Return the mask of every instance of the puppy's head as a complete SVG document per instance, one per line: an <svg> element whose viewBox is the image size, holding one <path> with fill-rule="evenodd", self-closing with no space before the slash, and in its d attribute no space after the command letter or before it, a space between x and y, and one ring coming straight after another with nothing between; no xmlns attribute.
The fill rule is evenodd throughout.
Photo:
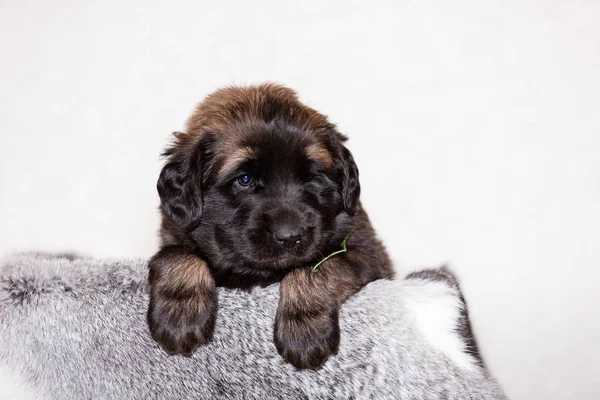
<svg viewBox="0 0 600 400"><path fill-rule="evenodd" d="M157 185L164 213L172 225L189 237L203 254L215 263L238 263L257 268L284 268L301 265L321 257L332 239L345 236L358 205L360 190L357 168L351 154L342 143L346 140L323 115L300 103L294 91L277 85L268 84L248 87L232 87L220 90L207 97L197 108L189 120L186 133L176 133L174 145L165 152L168 160L160 175Z"/></svg>

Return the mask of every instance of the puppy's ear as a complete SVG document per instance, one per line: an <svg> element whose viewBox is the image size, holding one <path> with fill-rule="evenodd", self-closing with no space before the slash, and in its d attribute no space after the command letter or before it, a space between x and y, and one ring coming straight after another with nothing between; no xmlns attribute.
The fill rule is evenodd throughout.
<svg viewBox="0 0 600 400"><path fill-rule="evenodd" d="M207 155L205 150L208 145L207 140L203 140L193 146L186 143L188 138L183 134L175 133L175 144L163 154L169 157L160 174L157 184L157 189L161 200L161 204L168 217L176 224L184 230L189 231L198 225L202 214L203 202L202 198L203 172L207 165Z"/></svg>
<svg viewBox="0 0 600 400"><path fill-rule="evenodd" d="M334 166L340 179L341 191L345 211L350 215L354 215L355 214L360 195L359 171L357 166L350 151L344 146L343 142L347 140L345 136L337 132L334 133L337 137L336 155L334 158Z"/></svg>

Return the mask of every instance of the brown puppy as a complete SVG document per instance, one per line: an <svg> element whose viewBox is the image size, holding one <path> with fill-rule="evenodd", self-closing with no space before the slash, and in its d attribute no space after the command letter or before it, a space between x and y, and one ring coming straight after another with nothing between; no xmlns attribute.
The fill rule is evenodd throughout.
<svg viewBox="0 0 600 400"><path fill-rule="evenodd" d="M339 306L370 281L393 277L393 271L387 253L378 239L359 200L360 190L358 171L351 154L343 144L346 139L325 116L299 102L295 92L282 86L266 84L258 86L225 88L210 95L200 104L187 122L187 133L176 133L173 145L165 152L167 162L160 175L157 186L162 206L161 249L149 262L150 299L148 321L152 337L169 353L190 354L199 346L211 341L217 313L217 286L249 289L281 281L280 300L274 327L274 343L284 359L298 368L318 368L339 349ZM339 250L346 237L347 251L328 258L315 273L313 267L330 254Z"/></svg>

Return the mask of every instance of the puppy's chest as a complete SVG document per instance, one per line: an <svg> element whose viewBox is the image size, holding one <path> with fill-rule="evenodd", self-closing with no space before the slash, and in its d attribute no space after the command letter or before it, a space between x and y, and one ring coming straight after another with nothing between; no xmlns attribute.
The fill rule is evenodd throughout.
<svg viewBox="0 0 600 400"><path fill-rule="evenodd" d="M288 271L287 269L283 270L262 270L244 267L235 267L237 268L227 270L219 269L219 270L211 268L217 286L221 287L242 289L243 290L250 290L255 287L265 287L274 283L281 281Z"/></svg>

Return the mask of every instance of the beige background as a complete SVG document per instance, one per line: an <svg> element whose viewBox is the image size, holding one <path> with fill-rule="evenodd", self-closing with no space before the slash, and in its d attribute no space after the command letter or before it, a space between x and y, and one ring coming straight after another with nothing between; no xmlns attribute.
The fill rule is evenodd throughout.
<svg viewBox="0 0 600 400"><path fill-rule="evenodd" d="M302 99L331 116L351 138L350 145L361 170L364 202L401 271L449 262L461 277L487 363L513 399L600 399L599 245L600 227L600 2L534 1L304 1L294 4L282 1L40 1L0 1L0 161L1 165L0 253L27 249L72 250L99 256L149 256L156 247L157 199L154 186L160 166L158 156L171 132L180 128L195 103L213 89L226 84L276 80L299 90Z"/></svg>

